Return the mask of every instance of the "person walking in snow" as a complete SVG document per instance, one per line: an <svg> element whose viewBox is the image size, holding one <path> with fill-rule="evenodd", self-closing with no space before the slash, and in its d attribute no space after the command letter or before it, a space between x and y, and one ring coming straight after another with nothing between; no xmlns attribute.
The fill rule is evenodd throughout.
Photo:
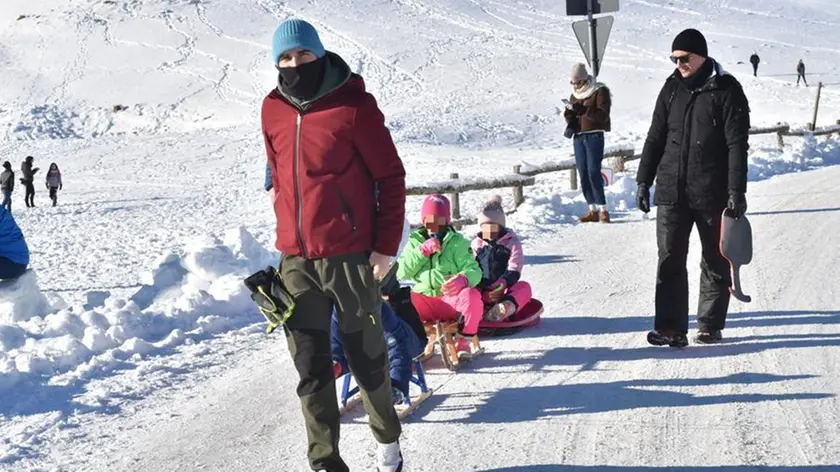
<svg viewBox="0 0 840 472"><path fill-rule="evenodd" d="M655 345L684 346L688 344L688 287L686 263L691 229L696 224L702 247L697 343L714 343L722 338L730 297L731 276L728 262L720 253L719 246L722 211L727 208L736 219L743 216L747 208L746 202L748 134L750 122L748 101L739 82L708 54L706 41L702 33L694 29L687 29L678 34L673 42L671 59L678 67L666 80L657 99L650 128L644 146L636 178L638 207L646 214L650 209L649 189L656 178L658 267L655 300L655 329L648 334L648 341Z"/></svg>
<svg viewBox="0 0 840 472"><path fill-rule="evenodd" d="M54 207L57 205L57 191L63 188L63 186L61 178L61 174L56 163L51 163L46 178L46 185L49 190L51 199Z"/></svg>
<svg viewBox="0 0 840 472"><path fill-rule="evenodd" d="M30 261L30 255L28 246L22 233L11 213L4 207L0 207L0 280L11 279L17 278L25 272Z"/></svg>
<svg viewBox="0 0 840 472"><path fill-rule="evenodd" d="M582 192L589 207L588 213L580 218L581 222L610 222L601 172L604 155L604 133L610 131L611 123L610 119L611 97L610 90L588 73L584 64L578 63L573 66L571 74L571 85L573 89L564 116L567 122L567 134L572 134L576 165L580 178Z"/></svg>
<svg viewBox="0 0 840 472"><path fill-rule="evenodd" d="M1 206L11 213L12 194L14 189L14 180L15 176L10 162L6 160L3 164L3 170L0 174L0 190L2 193L3 198Z"/></svg>
<svg viewBox="0 0 840 472"><path fill-rule="evenodd" d="M750 63L752 64L754 73L754 77L757 77L757 72L758 66L760 62L760 59L756 51L750 57Z"/></svg>
<svg viewBox="0 0 840 472"><path fill-rule="evenodd" d="M403 460L399 442L401 425L394 408L382 322L379 280L385 276L399 247L405 215L405 170L374 97L365 91L365 83L337 54L326 51L313 25L299 19L288 19L278 26L273 35L272 60L279 73L278 86L263 100L261 118L277 223L275 245L282 254L279 270L283 282L295 300L294 312L283 326L300 380L297 391L302 405L309 445L308 458L311 469L344 472L350 470L339 454L339 415L330 349L331 312L336 308L349 367L360 387L371 430L378 445L376 469L380 472L401 471Z"/></svg>
<svg viewBox="0 0 840 472"><path fill-rule="evenodd" d="M807 81L805 77L805 67L804 63L802 59L799 59L796 69L797 73L797 81L796 85L799 86L800 80L801 79L804 83L807 88L808 86Z"/></svg>
<svg viewBox="0 0 840 472"><path fill-rule="evenodd" d="M38 172L39 168L33 168L34 156L27 156L21 166L22 175L21 182L25 187L25 203L28 208L35 206L34 201L35 194L34 179L34 175Z"/></svg>

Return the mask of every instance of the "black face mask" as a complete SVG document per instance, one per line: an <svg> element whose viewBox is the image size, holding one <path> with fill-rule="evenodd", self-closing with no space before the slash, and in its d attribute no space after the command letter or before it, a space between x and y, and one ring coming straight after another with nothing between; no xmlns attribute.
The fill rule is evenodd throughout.
<svg viewBox="0 0 840 472"><path fill-rule="evenodd" d="M286 94L300 100L309 100L315 97L321 86L324 77L325 67L325 56L312 62L300 65L296 67L277 67L279 74L279 84L282 91Z"/></svg>

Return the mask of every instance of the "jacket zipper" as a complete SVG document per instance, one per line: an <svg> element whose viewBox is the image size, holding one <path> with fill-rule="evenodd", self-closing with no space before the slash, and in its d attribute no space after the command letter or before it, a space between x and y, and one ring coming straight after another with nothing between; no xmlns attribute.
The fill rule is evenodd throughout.
<svg viewBox="0 0 840 472"><path fill-rule="evenodd" d="M297 115L296 129L294 151L295 155L294 166L294 179L297 208L297 227L296 227L299 246L300 246L303 258L308 260L308 256L302 233L302 199L299 172L300 174L300 140L301 134L302 112Z"/></svg>
<svg viewBox="0 0 840 472"><path fill-rule="evenodd" d="M686 189L687 183L687 170L690 151L692 140L692 123L693 111L698 91L694 89L691 94L686 110L686 113L683 118L683 132L680 156L678 168L678 183L677 202L681 202L680 188ZM685 170L686 176L682 177ZM684 162L685 160L685 169L683 168Z"/></svg>
<svg viewBox="0 0 840 472"><path fill-rule="evenodd" d="M353 232L357 232L357 227L355 223L349 206L343 196L339 188L338 192L338 197L342 206L342 209L351 227Z"/></svg>

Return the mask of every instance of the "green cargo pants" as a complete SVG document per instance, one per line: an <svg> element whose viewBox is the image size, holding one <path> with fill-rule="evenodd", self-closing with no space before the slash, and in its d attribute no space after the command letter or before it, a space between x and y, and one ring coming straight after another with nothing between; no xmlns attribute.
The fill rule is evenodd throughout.
<svg viewBox="0 0 840 472"><path fill-rule="evenodd" d="M281 277L296 302L294 312L284 326L289 349L300 377L297 393L301 401L309 443L308 458L313 470L325 469L332 472L350 471L338 453L340 418L332 362L330 329L333 306L338 315L342 339L349 367L360 389L364 406L369 416L369 423L375 438L379 443L392 443L401 435L401 426L393 405L386 344L381 319L381 297L367 256L363 253L308 260L298 256L286 255L280 261Z"/></svg>

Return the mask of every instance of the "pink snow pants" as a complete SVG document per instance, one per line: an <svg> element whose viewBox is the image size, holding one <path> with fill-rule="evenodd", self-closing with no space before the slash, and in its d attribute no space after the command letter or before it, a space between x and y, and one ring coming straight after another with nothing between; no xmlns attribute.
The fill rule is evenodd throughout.
<svg viewBox="0 0 840 472"><path fill-rule="evenodd" d="M475 288L465 288L457 296L448 296L432 297L411 291L411 301L423 322L446 321L456 321L459 314L463 314L464 320L463 334L469 336L476 334L483 315L483 303L480 291Z"/></svg>
<svg viewBox="0 0 840 472"><path fill-rule="evenodd" d="M518 281L506 291L506 295L512 297L515 301L519 309L525 306L532 298L532 290L530 285L528 282Z"/></svg>

